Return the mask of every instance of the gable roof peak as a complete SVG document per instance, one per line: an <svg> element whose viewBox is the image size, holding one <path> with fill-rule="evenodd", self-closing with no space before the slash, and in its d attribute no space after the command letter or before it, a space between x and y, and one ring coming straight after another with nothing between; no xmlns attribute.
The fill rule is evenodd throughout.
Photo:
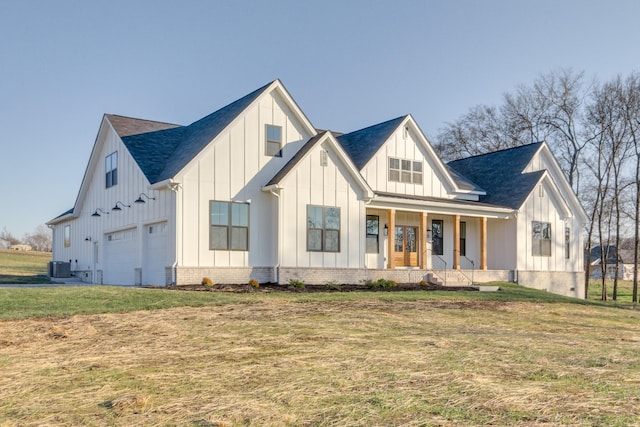
<svg viewBox="0 0 640 427"><path fill-rule="evenodd" d="M378 150L398 127L410 115L405 115L387 121L369 126L365 128L341 135L337 138L358 169L361 170L369 160Z"/></svg>

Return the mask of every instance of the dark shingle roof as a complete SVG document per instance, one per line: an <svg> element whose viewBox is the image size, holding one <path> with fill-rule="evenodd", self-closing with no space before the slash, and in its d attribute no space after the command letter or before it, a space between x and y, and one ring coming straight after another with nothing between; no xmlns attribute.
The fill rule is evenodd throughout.
<svg viewBox="0 0 640 427"><path fill-rule="evenodd" d="M455 171L478 185L485 190L487 194L480 197L480 202L510 207L516 209L520 207L543 175L545 171L538 171L529 173L522 172L543 143L539 142L526 145L449 162L448 166Z"/></svg>
<svg viewBox="0 0 640 427"><path fill-rule="evenodd" d="M105 115L121 138L127 136L172 128L179 127L180 125L154 121L134 118L110 114Z"/></svg>
<svg viewBox="0 0 640 427"><path fill-rule="evenodd" d="M271 82L238 100L187 126L172 127L145 133L135 134L122 137L124 143L151 184L174 177L183 168L261 94L274 82Z"/></svg>
<svg viewBox="0 0 640 427"><path fill-rule="evenodd" d="M470 191L485 192L485 190L467 178L460 174L455 170L448 165L445 165L447 171L452 178L456 184L459 189Z"/></svg>
<svg viewBox="0 0 640 427"><path fill-rule="evenodd" d="M266 184L267 188L269 186L278 184L296 165L311 149L328 131L324 131L316 135L308 140L289 161L283 168L279 170L277 174Z"/></svg>
<svg viewBox="0 0 640 427"><path fill-rule="evenodd" d="M385 122L346 134L342 135L337 138L358 169L361 170L365 165L407 116L403 116Z"/></svg>

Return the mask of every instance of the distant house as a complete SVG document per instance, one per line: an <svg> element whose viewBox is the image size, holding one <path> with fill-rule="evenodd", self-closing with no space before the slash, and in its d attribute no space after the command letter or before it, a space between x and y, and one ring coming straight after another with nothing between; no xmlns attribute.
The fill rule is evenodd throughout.
<svg viewBox="0 0 640 427"><path fill-rule="evenodd" d="M293 278L310 284L350 283L387 278L397 282L440 281L448 284L507 280L577 298L584 295L582 228L588 219L546 143L541 142L447 163L442 162L411 114L344 134L316 129L280 81L276 80L186 126L107 114L103 118L73 208L48 222L53 229L53 261L70 262L75 275L95 283L134 285L193 284L208 276L216 283L247 283L249 279L286 284Z"/></svg>
<svg viewBox="0 0 640 427"><path fill-rule="evenodd" d="M618 250L615 245L610 245L603 248L599 246L593 247L588 261L590 264L590 278L602 278L602 270L603 260L606 259L606 270L605 277L612 280L615 276L616 264L618 260L618 278L624 280L632 280L634 267L634 254L633 250L622 249Z"/></svg>
<svg viewBox="0 0 640 427"><path fill-rule="evenodd" d="M9 241L2 239L0 239L0 249L8 249L11 247L11 243Z"/></svg>
<svg viewBox="0 0 640 427"><path fill-rule="evenodd" d="M21 244L10 245L10 249L18 251L30 251L32 250L32 246L31 245Z"/></svg>

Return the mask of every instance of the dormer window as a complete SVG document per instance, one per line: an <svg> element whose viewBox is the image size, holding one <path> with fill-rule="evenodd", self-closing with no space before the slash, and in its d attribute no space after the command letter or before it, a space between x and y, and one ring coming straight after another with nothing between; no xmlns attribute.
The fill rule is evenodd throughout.
<svg viewBox="0 0 640 427"><path fill-rule="evenodd" d="M282 157L282 127L273 125L266 125L266 155L273 157Z"/></svg>
<svg viewBox="0 0 640 427"><path fill-rule="evenodd" d="M105 157L105 161L106 183L106 189L116 185L118 180L117 172L118 160L117 151Z"/></svg>

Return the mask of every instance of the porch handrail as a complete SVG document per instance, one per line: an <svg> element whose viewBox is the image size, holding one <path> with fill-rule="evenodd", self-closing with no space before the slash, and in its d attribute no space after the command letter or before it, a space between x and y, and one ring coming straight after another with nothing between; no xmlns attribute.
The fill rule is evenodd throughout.
<svg viewBox="0 0 640 427"><path fill-rule="evenodd" d="M447 263L445 259L441 256L437 254L432 254L434 255L442 261L444 265L444 286L446 286L447 270Z"/></svg>
<svg viewBox="0 0 640 427"><path fill-rule="evenodd" d="M472 267L471 284L475 283L474 282L474 278L475 264L473 260L469 258L465 255L462 255L462 257L471 263ZM462 274L468 279L469 279L463 272Z"/></svg>

